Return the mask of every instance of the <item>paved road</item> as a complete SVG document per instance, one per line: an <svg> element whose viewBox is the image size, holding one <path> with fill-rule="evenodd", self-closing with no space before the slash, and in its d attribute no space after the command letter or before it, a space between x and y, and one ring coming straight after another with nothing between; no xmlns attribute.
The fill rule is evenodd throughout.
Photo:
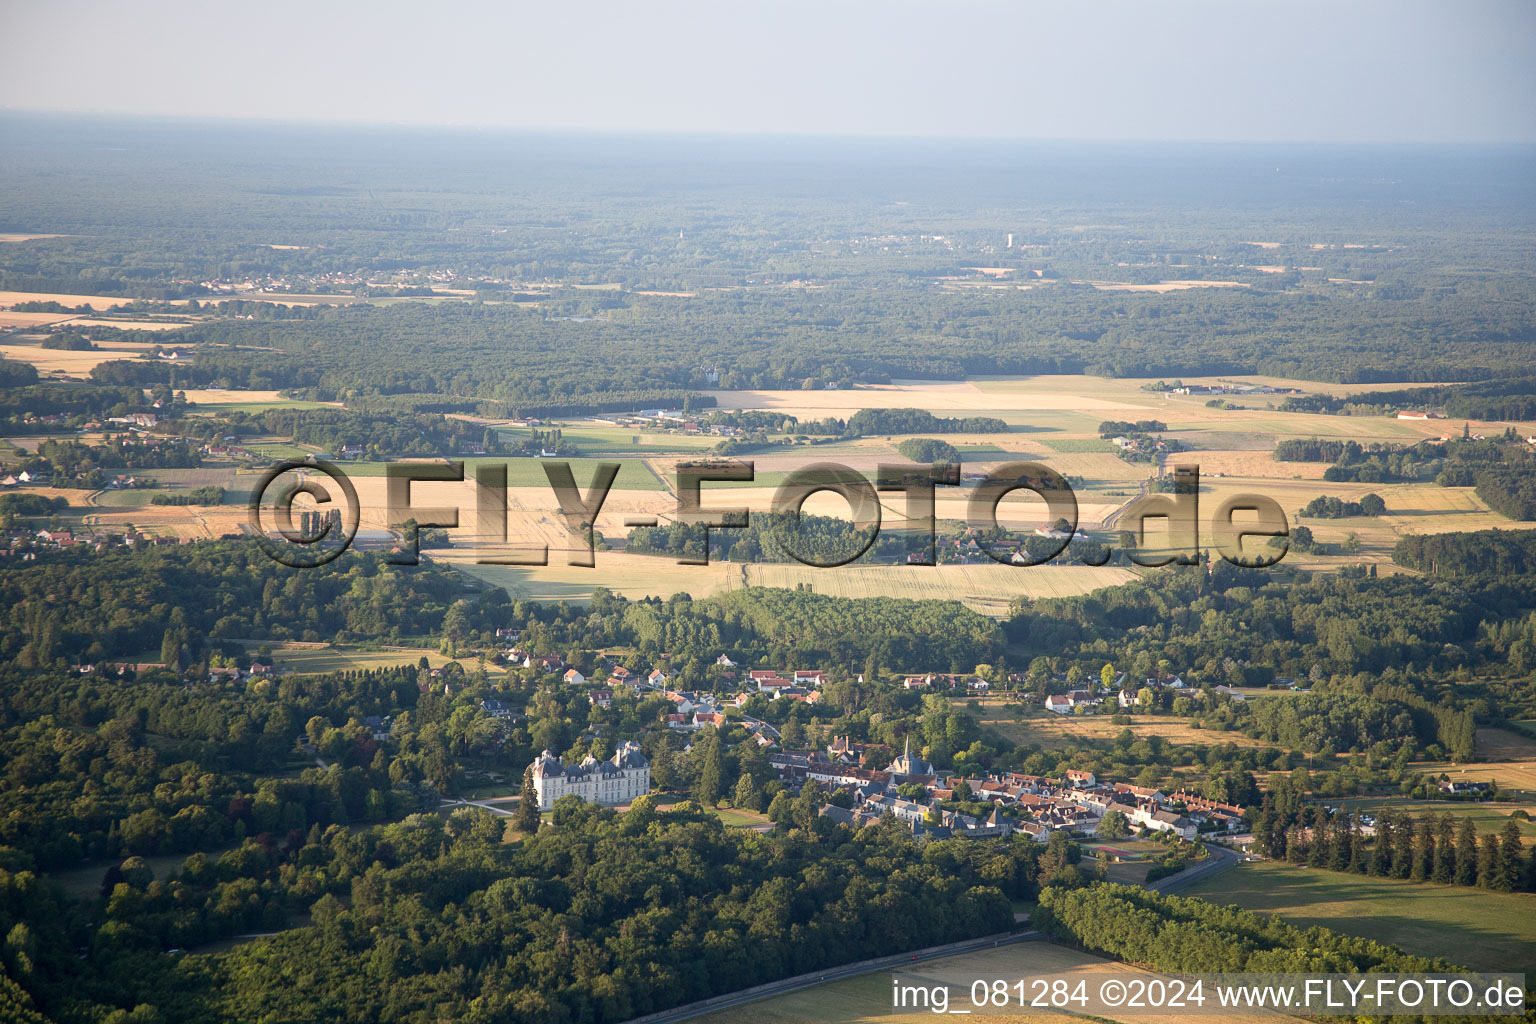
<svg viewBox="0 0 1536 1024"><path fill-rule="evenodd" d="M484 800L458 799L460 800L443 800L441 804L442 808L473 806L487 810L496 815L504 817L514 817L515 811L494 804ZM505 801L512 798L497 798Z"/></svg>
<svg viewBox="0 0 1536 1024"><path fill-rule="evenodd" d="M1165 894L1175 893L1230 869L1243 861L1243 856L1229 849L1206 843L1206 848L1211 854L1210 858L1187 869L1179 874L1148 884L1145 888Z"/></svg>

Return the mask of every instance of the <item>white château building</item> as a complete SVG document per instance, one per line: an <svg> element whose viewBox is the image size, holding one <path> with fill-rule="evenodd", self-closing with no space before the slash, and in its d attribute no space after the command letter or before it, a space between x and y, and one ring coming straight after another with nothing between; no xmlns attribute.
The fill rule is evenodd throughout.
<svg viewBox="0 0 1536 1024"><path fill-rule="evenodd" d="M578 765L566 764L547 749L533 761L533 779L541 810L549 810L560 797L573 794L586 801L606 805L627 803L650 791L650 770L648 761L635 742L627 741L621 744L611 760L600 762L590 755Z"/></svg>

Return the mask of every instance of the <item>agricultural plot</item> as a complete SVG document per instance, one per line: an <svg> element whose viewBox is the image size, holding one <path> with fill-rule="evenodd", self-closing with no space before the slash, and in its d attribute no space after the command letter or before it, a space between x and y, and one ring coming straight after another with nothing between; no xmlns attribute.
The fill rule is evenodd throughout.
<svg viewBox="0 0 1536 1024"><path fill-rule="evenodd" d="M1039 439L1040 443L1053 451L1063 453L1105 453L1114 454L1117 450L1116 446L1108 441L1097 438L1064 438L1044 437Z"/></svg>
<svg viewBox="0 0 1536 1024"><path fill-rule="evenodd" d="M597 552L594 568L566 565L566 550L551 546L548 566L518 566L479 564L481 558L505 557L508 552L503 547L458 548L423 552L424 557L438 564L454 568L491 585L503 588L514 598L528 600L586 602L594 589L601 586L631 600L651 596L666 598L681 592L698 598L742 586L741 565L714 562L707 566L680 565L670 559L614 552Z"/></svg>
<svg viewBox="0 0 1536 1024"><path fill-rule="evenodd" d="M1444 800L1415 800L1398 797L1332 799L1324 801L1329 806L1376 814L1389 807L1394 813L1408 813L1416 819L1430 817L1438 820L1443 814L1449 812L1458 823L1464 818L1471 820L1479 834L1500 833L1516 810L1523 810L1529 815L1536 812L1536 805L1528 803L1480 802ZM1536 824L1529 820L1515 818L1522 837L1528 846L1536 836Z"/></svg>
<svg viewBox="0 0 1536 1024"><path fill-rule="evenodd" d="M1454 781L1497 782L1501 790L1511 790L1519 793L1522 799L1536 800L1536 757L1528 756L1520 759L1480 762L1464 765L1431 763L1415 764L1414 769L1437 778L1443 773Z"/></svg>
<svg viewBox="0 0 1536 1024"><path fill-rule="evenodd" d="M882 970L809 988L699 1017L700 1024L804 1024L810 1020L825 1024L868 1024L877 1020L891 1024L919 1024L941 1018L930 1009L919 1009L906 1013L893 1013L891 971ZM971 1008L969 986L956 986L957 979L1025 979L1039 975L1114 973L1118 975L1146 973L1143 969L1044 941L1030 941L914 964L908 969L913 975L950 984L950 1010L967 1010ZM1189 1018L1175 1014L1138 1013L1126 1016L1085 1018L1063 1012L1006 1014L988 1013L979 1019L1000 1024L1060 1024L1064 1021L1109 1020L1153 1024L1175 1024ZM1237 1022L1259 1021L1282 1022L1298 1019L1277 1014L1223 1016L1221 1020Z"/></svg>
<svg viewBox="0 0 1536 1024"><path fill-rule="evenodd" d="M303 674L320 674L338 671L366 670L418 664L421 657L426 657L433 668L440 668L453 660L433 649L417 649L369 650L360 648L332 645L324 647L275 647L272 653L273 660L281 671ZM496 674L506 671L498 666L486 665L487 673Z"/></svg>
<svg viewBox="0 0 1536 1024"><path fill-rule="evenodd" d="M716 445L722 439L716 436L647 431L600 425L577 424L561 428L562 439L591 454L654 455L678 453L687 454L702 452ZM498 432L508 439L526 440L529 436L527 429L499 427Z"/></svg>
<svg viewBox="0 0 1536 1024"><path fill-rule="evenodd" d="M1230 743L1238 746L1261 747L1266 745L1239 732L1197 728L1193 719L1168 716L1130 715L1128 724L1115 724L1109 715L1061 715L1046 711L1038 705L1026 705L1022 715L1006 706L1016 702L1011 697L999 695L982 699L980 711L969 711L985 727L994 730L1014 744L1039 744L1042 748L1058 749L1089 744L1110 743L1127 728L1138 738L1159 736L1171 743L1210 745ZM956 705L964 709L968 701L963 701Z"/></svg>
<svg viewBox="0 0 1536 1024"><path fill-rule="evenodd" d="M1271 862L1251 862L1198 884L1182 894L1278 915L1300 927L1320 926L1394 945L1420 955L1442 957L1454 963L1484 971L1528 971L1536 958L1536 895L1525 893L1495 893L1469 888L1343 874Z"/></svg>
<svg viewBox="0 0 1536 1024"><path fill-rule="evenodd" d="M818 593L849 598L882 597L958 601L985 615L1007 615L1009 604L1017 597L1041 598L1079 595L1129 581L1134 574L1123 568L1062 565L1023 567L1000 565L881 566L846 566L825 570L796 564L754 564L746 566L746 580L753 585L791 589L804 585Z"/></svg>
<svg viewBox="0 0 1536 1024"><path fill-rule="evenodd" d="M40 374L60 373L83 378L98 364L115 360L136 359L151 346L140 343L116 342L100 342L95 350L75 351L43 348L35 345L0 344L0 356L9 360L28 363L34 366Z"/></svg>

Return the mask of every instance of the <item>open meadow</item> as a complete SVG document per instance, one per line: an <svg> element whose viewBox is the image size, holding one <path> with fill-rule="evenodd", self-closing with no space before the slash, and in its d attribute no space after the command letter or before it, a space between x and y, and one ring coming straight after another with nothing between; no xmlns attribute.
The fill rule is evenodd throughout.
<svg viewBox="0 0 1536 1024"><path fill-rule="evenodd" d="M1470 888L1352 875L1273 862L1248 862L1188 889L1184 895L1278 915L1301 927L1319 926L1395 945L1419 955L1439 957L1477 970L1528 972L1536 961L1536 894L1489 892Z"/></svg>

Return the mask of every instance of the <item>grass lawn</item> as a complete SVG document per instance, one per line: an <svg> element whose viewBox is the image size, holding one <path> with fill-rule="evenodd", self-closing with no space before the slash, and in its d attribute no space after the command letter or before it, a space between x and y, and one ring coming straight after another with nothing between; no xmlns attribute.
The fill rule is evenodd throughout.
<svg viewBox="0 0 1536 1024"><path fill-rule="evenodd" d="M746 827L771 824L767 816L763 814L726 808L718 808L713 810L727 827Z"/></svg>
<svg viewBox="0 0 1536 1024"><path fill-rule="evenodd" d="M453 660L435 650L373 650L345 647L313 648L287 648L274 646L273 659L281 669L301 674L320 674L329 672L378 669L416 663L425 655L432 667L441 667ZM487 665L488 674L498 674L505 671L496 666ZM468 671L476 667L472 658L461 661Z"/></svg>
<svg viewBox="0 0 1536 1024"><path fill-rule="evenodd" d="M1485 971L1528 971L1536 960L1536 895L1491 893L1476 889L1349 875L1272 862L1255 862L1242 865L1186 890L1185 895L1278 915L1300 927L1319 926L1391 944L1420 955L1442 957L1454 963Z"/></svg>
<svg viewBox="0 0 1536 1024"><path fill-rule="evenodd" d="M233 402L206 402L198 403L190 410L190 414L196 416L207 416L227 413L242 412L254 414L273 409L311 409L336 408L334 404L295 399L278 399L267 401Z"/></svg>
<svg viewBox="0 0 1536 1024"><path fill-rule="evenodd" d="M1039 438L1040 443L1058 452L1065 453L1114 453L1119 450L1115 445L1108 441L1100 439L1076 438Z"/></svg>

